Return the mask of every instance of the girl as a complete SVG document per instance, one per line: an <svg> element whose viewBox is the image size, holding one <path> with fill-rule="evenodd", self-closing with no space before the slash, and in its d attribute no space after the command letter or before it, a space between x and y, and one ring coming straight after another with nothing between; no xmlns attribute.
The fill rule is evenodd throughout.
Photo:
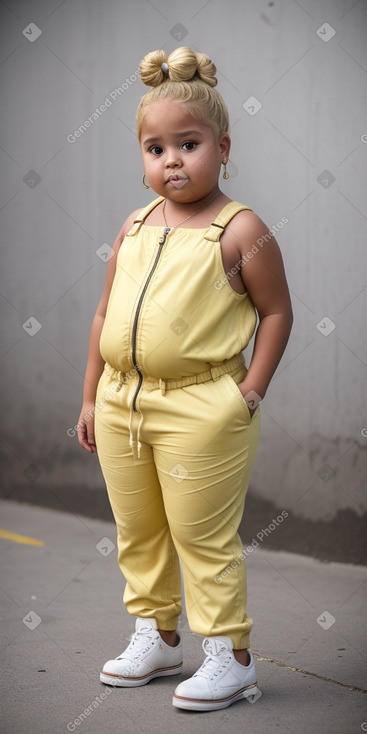
<svg viewBox="0 0 367 734"><path fill-rule="evenodd" d="M142 97L137 114L137 131L144 167L143 185L159 195L147 206L130 214L114 242L105 287L92 324L78 436L82 448L97 453L117 527L119 565L126 580L124 599L128 612L138 619L129 645L119 657L106 663L99 677L103 683L125 687L142 686L155 677L180 674L183 658L182 641L176 630L182 609L180 559L184 581L187 616L191 631L204 637L205 660L195 675L177 685L172 704L190 710L223 709L242 697L254 703L260 695L248 638L254 621L246 614L246 579L239 525L259 439L260 405L287 343L292 323L292 310L280 250L272 234L250 207L233 201L219 189L218 178L223 163L223 179L229 178L226 167L230 150L228 111L216 89L216 67L208 57L183 46L167 56L162 49L148 54L140 64L141 81L153 88ZM258 313L259 321L251 364L247 367L242 353L255 331Z"/></svg>

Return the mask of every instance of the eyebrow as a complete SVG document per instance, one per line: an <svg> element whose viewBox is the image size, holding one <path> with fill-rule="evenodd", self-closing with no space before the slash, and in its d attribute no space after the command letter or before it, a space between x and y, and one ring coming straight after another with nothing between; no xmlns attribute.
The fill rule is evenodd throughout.
<svg viewBox="0 0 367 734"><path fill-rule="evenodd" d="M177 138L192 135L201 136L202 138L202 134L200 131L194 130L186 130L188 131L184 131L175 133L175 134ZM159 141L162 139L159 135L155 137L148 138L143 141L144 146L145 145Z"/></svg>

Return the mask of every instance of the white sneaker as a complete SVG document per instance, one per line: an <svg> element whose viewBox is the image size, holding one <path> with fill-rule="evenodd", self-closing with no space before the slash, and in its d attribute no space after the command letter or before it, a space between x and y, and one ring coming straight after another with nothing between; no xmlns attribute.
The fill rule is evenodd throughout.
<svg viewBox="0 0 367 734"><path fill-rule="evenodd" d="M223 636L204 638L202 645L207 656L203 664L192 677L179 684L174 693L172 704L179 708L201 711L206 711L226 708L236 701L245 698L251 703L255 703L262 694L257 687L257 679L254 661L251 651L248 650L250 661L248 666L241 665L235 658L233 652L233 643L230 637Z"/></svg>
<svg viewBox="0 0 367 734"><path fill-rule="evenodd" d="M183 659L182 640L174 647L166 644L157 630L157 624L155 618L136 618L136 629L126 650L116 659L107 661L100 674L100 679L103 683L116 686L129 687L141 686L146 684L154 677L175 675L181 672Z"/></svg>

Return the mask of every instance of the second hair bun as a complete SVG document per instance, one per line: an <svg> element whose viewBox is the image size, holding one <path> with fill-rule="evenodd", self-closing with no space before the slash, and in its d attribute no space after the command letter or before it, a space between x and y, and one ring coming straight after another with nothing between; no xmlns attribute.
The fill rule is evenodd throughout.
<svg viewBox="0 0 367 734"><path fill-rule="evenodd" d="M155 87L167 80L178 82L191 81L194 77L200 79L213 88L217 83L216 75L216 67L209 57L202 53L196 53L188 47L181 47L176 49L167 57L166 51L158 50L148 53L142 60L139 65L140 77L143 83L148 86ZM166 72L166 67L162 68L162 64L169 66Z"/></svg>

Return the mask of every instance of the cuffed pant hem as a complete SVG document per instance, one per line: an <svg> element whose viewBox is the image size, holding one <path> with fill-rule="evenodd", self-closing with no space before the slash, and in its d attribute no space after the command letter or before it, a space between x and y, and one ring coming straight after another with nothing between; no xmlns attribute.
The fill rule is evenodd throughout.
<svg viewBox="0 0 367 734"><path fill-rule="evenodd" d="M172 618L169 620L160 620L156 615L155 620L156 618L157 627L159 630L166 631L174 631L177 629L178 625L178 617L174 618Z"/></svg>
<svg viewBox="0 0 367 734"><path fill-rule="evenodd" d="M236 650L248 649L250 646L250 640L248 635L245 636L235 635L234 636L230 635L231 638L233 643L233 649Z"/></svg>

